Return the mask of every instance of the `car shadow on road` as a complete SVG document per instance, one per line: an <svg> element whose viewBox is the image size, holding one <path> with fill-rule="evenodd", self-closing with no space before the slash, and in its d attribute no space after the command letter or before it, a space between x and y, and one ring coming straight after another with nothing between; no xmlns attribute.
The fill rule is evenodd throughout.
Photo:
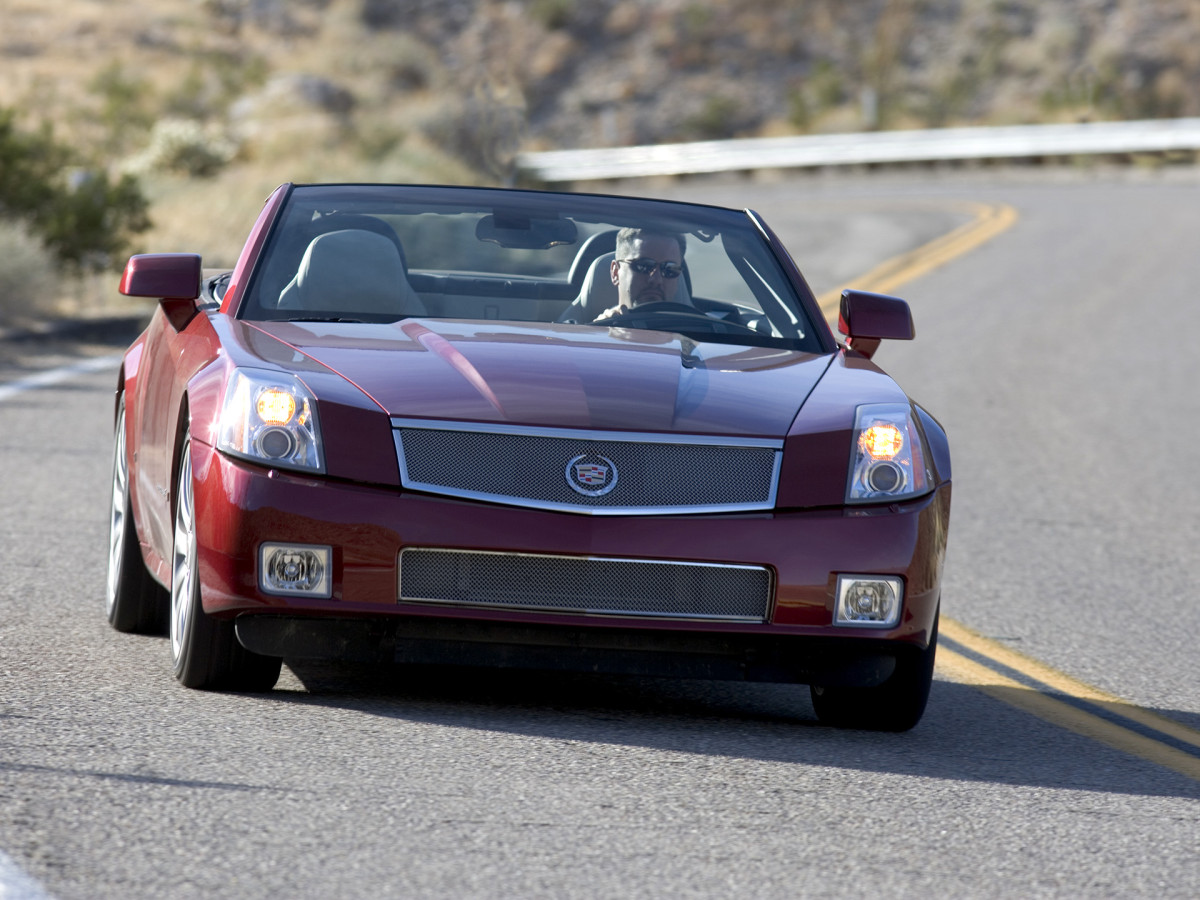
<svg viewBox="0 0 1200 900"><path fill-rule="evenodd" d="M558 740L644 747L660 750L965 781L1138 795L1200 799L1200 781L1053 725L960 683L935 680L925 717L914 730L898 735L822 727L815 717L806 686L689 681L598 675L419 666L370 667L294 662L287 668L303 688L266 694L273 701L331 707L401 721ZM1187 718L1167 712L1179 722Z"/></svg>

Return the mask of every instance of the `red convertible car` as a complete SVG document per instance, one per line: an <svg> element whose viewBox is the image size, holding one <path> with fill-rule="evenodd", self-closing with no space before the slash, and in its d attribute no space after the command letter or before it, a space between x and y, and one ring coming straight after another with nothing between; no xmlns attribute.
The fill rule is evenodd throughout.
<svg viewBox="0 0 1200 900"><path fill-rule="evenodd" d="M932 676L951 492L949 447L942 427L870 360L881 339L913 337L909 308L897 298L848 290L841 297L839 345L793 260L755 212L645 199L488 188L286 184L268 198L232 272L209 276L192 253L132 256L121 280L122 293L159 300L149 326L125 353L116 392L107 618L121 632L169 631L174 675L187 687L266 691L275 684L284 658L450 664L809 684L817 717L833 725L898 730L912 727L923 714Z"/></svg>

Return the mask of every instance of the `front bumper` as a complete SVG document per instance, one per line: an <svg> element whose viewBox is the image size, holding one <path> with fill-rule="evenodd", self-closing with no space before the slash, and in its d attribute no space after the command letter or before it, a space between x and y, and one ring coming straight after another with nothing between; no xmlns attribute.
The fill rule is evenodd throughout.
<svg viewBox="0 0 1200 900"><path fill-rule="evenodd" d="M897 656L926 648L937 612L950 505L950 484L904 506L701 516L599 517L500 506L267 470L229 458L193 441L201 589L206 613L238 617L237 634L248 649L276 656L461 663L774 681L872 684L888 678ZM763 566L773 573L773 597L763 622L720 622L400 602L397 561L406 546L611 559L669 560ZM260 590L257 570L260 545L270 541L332 546L331 597L277 596ZM894 628L868 629L832 624L838 573L866 573L900 577L906 589L900 619Z"/></svg>
<svg viewBox="0 0 1200 900"><path fill-rule="evenodd" d="M351 663L445 665L583 672L677 678L780 683L813 683L829 686L875 686L889 678L902 656L919 654L919 647L900 642L701 631L676 631L406 617L343 618L268 614L243 614L236 619L236 633L243 647L264 655L298 659L335 659Z"/></svg>

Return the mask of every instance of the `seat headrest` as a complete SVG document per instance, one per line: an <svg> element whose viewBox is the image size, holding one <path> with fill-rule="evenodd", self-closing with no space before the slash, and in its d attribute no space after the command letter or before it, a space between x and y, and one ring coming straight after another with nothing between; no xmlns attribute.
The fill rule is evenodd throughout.
<svg viewBox="0 0 1200 900"><path fill-rule="evenodd" d="M317 235L308 245L295 276L280 296L279 307L354 313L391 314L418 314L424 311L408 282L399 250L395 242L375 232L358 229L345 229Z"/></svg>
<svg viewBox="0 0 1200 900"><path fill-rule="evenodd" d="M611 264L615 257L615 252L609 252L597 257L589 267L580 290L581 312L580 322L590 322L606 310L616 305L618 301L618 290L611 277Z"/></svg>

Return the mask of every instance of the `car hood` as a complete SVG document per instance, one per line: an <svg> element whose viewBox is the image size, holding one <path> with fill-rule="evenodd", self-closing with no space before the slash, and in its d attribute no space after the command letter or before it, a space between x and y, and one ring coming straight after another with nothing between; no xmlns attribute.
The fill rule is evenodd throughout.
<svg viewBox="0 0 1200 900"><path fill-rule="evenodd" d="M348 323L255 323L252 327L282 343L275 352L252 339L257 354L271 362L296 368L297 353L328 368L359 388L392 417L424 419L449 419L531 426L690 434L713 434L784 438L804 401L828 367L831 357L780 349L698 342L680 335L656 331L483 321L411 319L388 325Z"/></svg>

